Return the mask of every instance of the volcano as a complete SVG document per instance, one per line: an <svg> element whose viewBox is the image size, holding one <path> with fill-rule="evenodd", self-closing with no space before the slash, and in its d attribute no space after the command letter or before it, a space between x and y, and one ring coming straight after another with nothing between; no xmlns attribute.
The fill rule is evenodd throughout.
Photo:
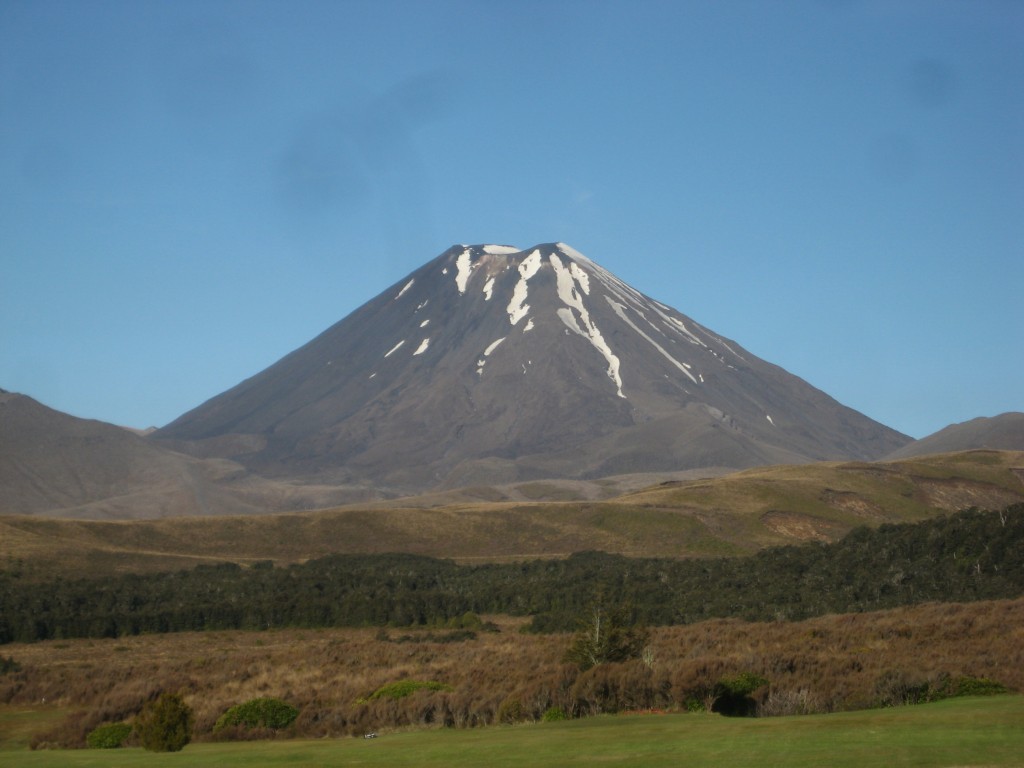
<svg viewBox="0 0 1024 768"><path fill-rule="evenodd" d="M843 405L811 385L634 288L562 242L522 249L500 245L455 245L270 367L192 410L150 437L199 456L231 458L259 475L310 482L363 483L395 493L545 478L597 478L611 475L714 467L735 469L767 464L883 457L911 439Z"/></svg>

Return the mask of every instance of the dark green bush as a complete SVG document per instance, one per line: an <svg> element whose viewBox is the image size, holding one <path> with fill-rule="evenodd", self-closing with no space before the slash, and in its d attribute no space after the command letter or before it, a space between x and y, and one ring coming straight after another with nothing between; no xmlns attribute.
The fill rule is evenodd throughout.
<svg viewBox="0 0 1024 768"><path fill-rule="evenodd" d="M273 698L256 698L230 708L216 721L212 732L216 733L226 727L233 726L241 726L249 728L265 728L277 730L286 728L294 722L299 713L297 708L279 699Z"/></svg>
<svg viewBox="0 0 1024 768"><path fill-rule="evenodd" d="M20 671L21 665L11 657L4 657L0 656L0 674L6 674L10 672L15 672Z"/></svg>
<svg viewBox="0 0 1024 768"><path fill-rule="evenodd" d="M146 704L137 717L135 723L135 730L143 747L149 751L164 752L174 752L182 750L190 741L194 719L192 711L184 702L179 694L163 693L156 699Z"/></svg>
<svg viewBox="0 0 1024 768"><path fill-rule="evenodd" d="M109 749L122 747L126 739L131 735L132 727L126 723L113 723L98 726L89 733L86 740L89 747L96 749Z"/></svg>
<svg viewBox="0 0 1024 768"><path fill-rule="evenodd" d="M753 696L754 692L770 683L767 679L756 674L745 672L731 678L722 678L714 688L715 700L711 710L727 716L753 716L756 712L757 704Z"/></svg>

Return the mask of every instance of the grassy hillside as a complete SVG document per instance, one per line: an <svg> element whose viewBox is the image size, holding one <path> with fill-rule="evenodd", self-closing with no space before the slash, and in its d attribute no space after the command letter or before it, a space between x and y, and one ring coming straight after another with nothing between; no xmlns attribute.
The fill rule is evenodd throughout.
<svg viewBox="0 0 1024 768"><path fill-rule="evenodd" d="M972 506L996 509L1024 499L1024 452L971 451L895 462L847 462L761 468L710 479L672 482L603 501L530 502L479 502L429 506L438 499L411 499L313 512L261 516L186 518L122 522L65 520L15 516L0 517L0 568L21 570L27 576L81 575L118 571L151 571L190 567L203 563L230 561L245 564L268 559L281 563L296 562L333 553L409 552L470 562L560 557L587 549L642 556L700 557L749 553L768 546L811 540L836 540L855 526L918 520Z"/></svg>

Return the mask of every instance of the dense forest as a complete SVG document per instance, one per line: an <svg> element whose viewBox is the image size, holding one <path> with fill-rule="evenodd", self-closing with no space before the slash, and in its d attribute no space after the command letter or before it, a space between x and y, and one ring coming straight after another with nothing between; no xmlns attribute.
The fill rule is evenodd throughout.
<svg viewBox="0 0 1024 768"><path fill-rule="evenodd" d="M246 569L231 563L157 575L124 574L97 580L60 580L42 584L22 579L16 570L0 571L0 643L76 637L104 637L180 631L293 627L455 625L466 612L533 616L530 627L534 632L571 630L577 617L595 601L626 608L634 622L652 625L686 624L720 616L755 620L798 620L830 613L860 612L933 601L961 602L1017 597L1024 594L1024 503L998 511L970 510L917 523L855 529L840 541L769 549L750 557L703 560L640 559L594 552L577 554L565 559L506 564L458 565L450 561L411 555L338 555L280 568L267 561Z"/></svg>

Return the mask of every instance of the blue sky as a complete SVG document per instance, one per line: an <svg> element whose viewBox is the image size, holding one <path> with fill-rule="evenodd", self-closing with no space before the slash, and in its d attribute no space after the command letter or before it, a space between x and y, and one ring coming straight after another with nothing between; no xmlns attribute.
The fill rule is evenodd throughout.
<svg viewBox="0 0 1024 768"><path fill-rule="evenodd" d="M1004 1L809 0L805 2L503 1L205 2L0 0L0 385L76 415L139 427L162 424L263 369L454 243L568 243L636 287L889 426L919 438L952 422L1024 407L1024 2Z"/></svg>

